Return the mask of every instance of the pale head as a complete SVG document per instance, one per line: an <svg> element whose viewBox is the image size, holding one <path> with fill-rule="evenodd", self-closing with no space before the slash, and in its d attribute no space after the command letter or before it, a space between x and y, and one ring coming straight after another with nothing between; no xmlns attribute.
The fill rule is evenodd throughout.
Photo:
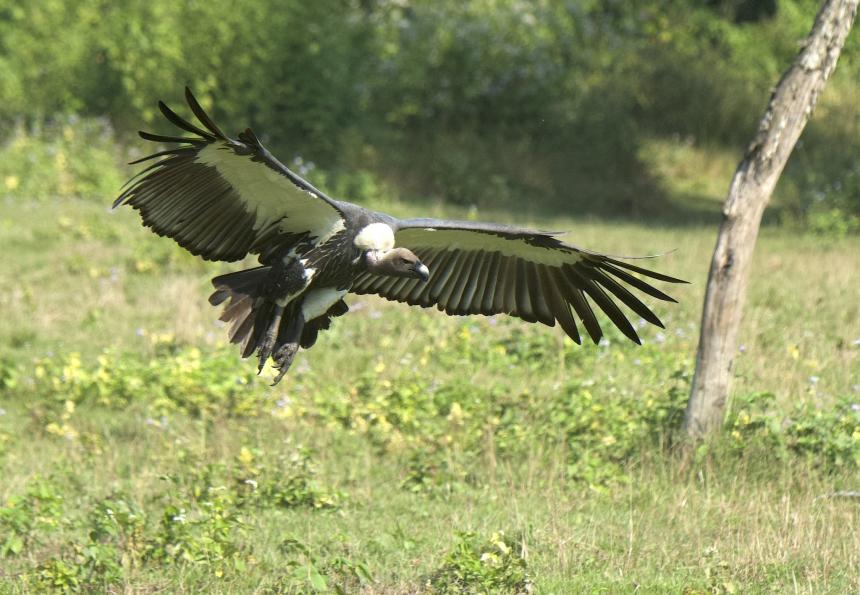
<svg viewBox="0 0 860 595"><path fill-rule="evenodd" d="M416 278L426 282L429 278L429 269L418 258L414 253L405 248L395 248L388 250L368 250L365 255L365 260L368 271L375 274L396 277Z"/></svg>

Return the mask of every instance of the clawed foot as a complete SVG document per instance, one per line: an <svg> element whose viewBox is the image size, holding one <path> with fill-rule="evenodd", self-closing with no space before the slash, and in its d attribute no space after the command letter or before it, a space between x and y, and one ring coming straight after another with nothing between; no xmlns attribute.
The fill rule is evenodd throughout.
<svg viewBox="0 0 860 595"><path fill-rule="evenodd" d="M258 367L258 374L261 373L268 359L271 355L275 344L275 337L267 334L263 341L259 344L258 351L258 356L259 360Z"/></svg>
<svg viewBox="0 0 860 595"><path fill-rule="evenodd" d="M261 373L275 346L279 331L284 308L285 307L275 304L272 319L261 342L258 347L258 355L259 359L258 370L258 374Z"/></svg>
<svg viewBox="0 0 860 595"><path fill-rule="evenodd" d="M286 343L278 348L273 357L275 364L275 368L279 371L273 382L272 386L277 385L290 368L293 361L298 351L299 347L299 343Z"/></svg>

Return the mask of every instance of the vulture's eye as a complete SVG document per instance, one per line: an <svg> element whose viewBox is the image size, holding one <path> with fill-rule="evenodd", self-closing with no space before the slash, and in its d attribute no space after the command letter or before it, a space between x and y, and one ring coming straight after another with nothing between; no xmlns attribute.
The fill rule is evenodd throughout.
<svg viewBox="0 0 860 595"><path fill-rule="evenodd" d="M405 264L409 264L410 261L407 258L401 257L401 263Z"/></svg>

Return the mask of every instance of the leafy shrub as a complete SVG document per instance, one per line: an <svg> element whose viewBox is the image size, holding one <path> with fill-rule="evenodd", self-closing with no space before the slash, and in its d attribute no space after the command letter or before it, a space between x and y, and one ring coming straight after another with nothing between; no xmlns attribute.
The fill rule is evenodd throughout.
<svg viewBox="0 0 860 595"><path fill-rule="evenodd" d="M234 496L223 488L211 487L194 500L188 500L186 495L175 493L167 494L172 503L165 506L157 526L149 525L145 512L124 494L116 493L94 504L79 525L88 535L83 541L63 544L61 554L44 559L24 579L41 590L63 591L96 590L121 582L130 570L144 564L163 563L203 566L219 577L232 570L242 570L245 566L245 557L237 541L245 526L239 514ZM32 544L22 542L23 546L32 549ZM38 528L29 522L28 530Z"/></svg>
<svg viewBox="0 0 860 595"><path fill-rule="evenodd" d="M52 121L30 128L18 124L8 137L0 138L0 195L20 199L41 199L77 196L101 201L108 205L124 181L119 148L110 125L106 120L69 117Z"/></svg>
<svg viewBox="0 0 860 595"><path fill-rule="evenodd" d="M51 591L74 592L99 590L122 581L122 569L119 553L113 546L95 543L84 545L72 545L69 553L62 557L52 557L40 563L32 574L34 585L41 591Z"/></svg>
<svg viewBox="0 0 860 595"><path fill-rule="evenodd" d="M223 488L210 488L203 499L186 508L184 503L170 504L164 509L158 529L147 548L146 557L155 561L182 564L187 563L211 567L218 577L231 568L244 569L244 562L236 534L244 528L244 522L236 510L232 496Z"/></svg>
<svg viewBox="0 0 860 595"><path fill-rule="evenodd" d="M74 592L80 590L81 586L80 570L75 563L56 558L50 558L38 566L35 573L34 582L38 587L46 591L63 592Z"/></svg>
<svg viewBox="0 0 860 595"><path fill-rule="evenodd" d="M760 447L763 456L786 459L790 457L804 459L825 471L860 468L860 405L855 398L840 396L830 408L823 409L812 400L804 399L798 402L788 417L778 408L773 393L757 392L736 398L726 425L736 452Z"/></svg>
<svg viewBox="0 0 860 595"><path fill-rule="evenodd" d="M255 374L251 366L241 365L237 355L231 350L224 348L203 355L198 348L179 348L170 339L159 356L149 360L106 352L97 357L94 363L85 366L79 354L72 353L63 358L42 359L35 362L34 372L27 386L19 388L44 397L48 401L60 399L76 404L94 404L122 408L133 402L144 402L150 406L152 415L156 417L180 411L200 416L217 414L224 415L258 415L262 404L260 392L251 389Z"/></svg>
<svg viewBox="0 0 860 595"><path fill-rule="evenodd" d="M11 497L4 507L0 507L0 556L18 556L37 537L37 529L41 531L55 529L61 524L63 517L63 498L58 489L52 482L35 477L30 483L24 495Z"/></svg>
<svg viewBox="0 0 860 595"><path fill-rule="evenodd" d="M299 446L291 452L280 453L274 465L258 460L248 449L243 448L238 457L239 467L237 471L236 484L241 504L261 507L289 508L300 507L318 508L336 508L344 495L324 488L316 481L317 469L311 458L312 453L309 449Z"/></svg>
<svg viewBox="0 0 860 595"><path fill-rule="evenodd" d="M407 469L401 484L406 490L445 493L481 481L468 471L491 447L496 455L510 461L523 460L538 443L564 453L570 480L598 486L624 480L627 466L645 446L667 445L681 421L686 399L687 368L658 349L647 347L642 349L643 373L656 375L644 385L659 387L640 394L628 394L611 380L597 387L591 381L570 381L547 392L513 391L502 381L493 381L493 371L515 365L527 372L542 373L559 358L557 338L546 333L513 330L510 336L488 336L475 332L466 324L436 339L445 349L433 355L439 368L478 367L487 370L488 378L477 385L465 384L457 377L432 379L414 372L412 365L424 362L405 362L390 374L382 361L367 371L350 389L347 398L327 393L324 386L312 395L314 407L306 415L336 422L371 441L381 452L401 453ZM571 358L571 377L586 377L594 365L630 365L626 360L604 361L622 356L622 350L585 350L565 347L563 356ZM663 371L668 367L676 371L667 379Z"/></svg>
<svg viewBox="0 0 860 595"><path fill-rule="evenodd" d="M844 237L848 235L860 232L860 217L859 217L840 208L833 208L827 209L814 206L807 214L807 221L808 229L815 234L836 237Z"/></svg>
<svg viewBox="0 0 860 595"><path fill-rule="evenodd" d="M13 360L7 356L0 357L0 392L4 392L13 390L16 387L18 379L19 369Z"/></svg>
<svg viewBox="0 0 860 595"><path fill-rule="evenodd" d="M88 534L90 541L94 544L106 544L114 548L122 555L125 564L132 566L137 565L144 549L146 539L145 534L147 519L144 511L134 502L124 494L118 493L110 496L97 503L89 513L88 522L89 530Z"/></svg>
<svg viewBox="0 0 860 595"><path fill-rule="evenodd" d="M66 509L55 483L35 478L22 496L12 496L0 511L0 556L35 560L34 566L19 576L24 586L41 591L104 590L128 578L132 571L165 564L200 568L220 579L242 571L254 561L252 544L244 540L248 526L243 516L250 508L331 508L339 504L342 495L318 485L311 450L300 447L288 449L273 460L264 452L242 448L231 464L206 463L182 447L176 454L177 472L162 476L167 488L139 503L121 490L93 502L84 502L79 515ZM366 565L352 560L341 552L326 552L326 556L312 555L306 547L300 555L291 556L287 565L291 572L281 582L294 590L298 583L310 588L323 583L342 593L373 581ZM45 536L60 528L73 531L80 538L64 541L46 548Z"/></svg>
<svg viewBox="0 0 860 595"><path fill-rule="evenodd" d="M306 164L299 159L293 161L293 166L301 175L306 176L317 186L336 198L365 205L371 205L377 208L396 202L398 198L397 191L372 171L367 169L359 169L351 171L324 171L317 169L311 164Z"/></svg>
<svg viewBox="0 0 860 595"><path fill-rule="evenodd" d="M442 566L432 573L427 580L427 587L434 593L450 594L469 593L511 593L520 594L533 592L534 588L528 573L521 541L508 537L502 532L495 533L488 539L484 539L472 532L459 533L455 545L445 557Z"/></svg>
<svg viewBox="0 0 860 595"><path fill-rule="evenodd" d="M279 550L289 558L286 564L288 571L276 581L275 591L279 593L308 592L334 592L340 594L353 592L372 583L373 578L366 564L362 562L356 562L341 556L335 556L322 559L306 544L294 538L286 538L280 542Z"/></svg>
<svg viewBox="0 0 860 595"><path fill-rule="evenodd" d="M438 493L449 494L468 484L472 478L466 470L466 466L456 458L456 454L445 448L440 448L434 444L427 447L410 449L406 463L406 474L400 486L410 492L434 494Z"/></svg>
<svg viewBox="0 0 860 595"><path fill-rule="evenodd" d="M806 150L806 144L813 141L802 139L798 144L797 155L790 163L777 191L782 209L779 213L779 219L785 225L799 229L804 229L816 235L835 238L843 238L852 234L860 233L860 167L855 156L858 151L846 150L840 151L825 162L811 162ZM834 146L846 147L857 141L857 136L840 127L832 131L834 137L831 141ZM813 125L804 139L823 135L821 128ZM844 114L845 108L837 107L833 114Z"/></svg>
<svg viewBox="0 0 860 595"><path fill-rule="evenodd" d="M230 486L225 466L215 463L203 464L183 449L178 453L183 472L164 476L169 483L163 496L168 501L161 514L157 527L146 535L142 558L147 562L168 563L206 567L219 578L234 570L241 571L246 567L247 553L240 540L247 527L241 509L241 496ZM137 527L138 519L128 516L124 533L133 532Z"/></svg>

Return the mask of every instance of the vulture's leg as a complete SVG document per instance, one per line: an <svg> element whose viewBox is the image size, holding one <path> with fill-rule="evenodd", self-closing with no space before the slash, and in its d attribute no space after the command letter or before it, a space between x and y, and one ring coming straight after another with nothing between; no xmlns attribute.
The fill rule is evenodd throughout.
<svg viewBox="0 0 860 595"><path fill-rule="evenodd" d="M300 347L300 342L305 323L305 320L301 311L298 311L287 329L284 341L278 348L273 357L275 361L275 367L280 371L274 380L273 386L279 383L282 378L288 371Z"/></svg>
<svg viewBox="0 0 860 595"><path fill-rule="evenodd" d="M272 353L278 334L285 306L276 303L274 307L272 319L261 343L258 348L258 355L259 359L258 370L258 374L262 371L266 362Z"/></svg>

